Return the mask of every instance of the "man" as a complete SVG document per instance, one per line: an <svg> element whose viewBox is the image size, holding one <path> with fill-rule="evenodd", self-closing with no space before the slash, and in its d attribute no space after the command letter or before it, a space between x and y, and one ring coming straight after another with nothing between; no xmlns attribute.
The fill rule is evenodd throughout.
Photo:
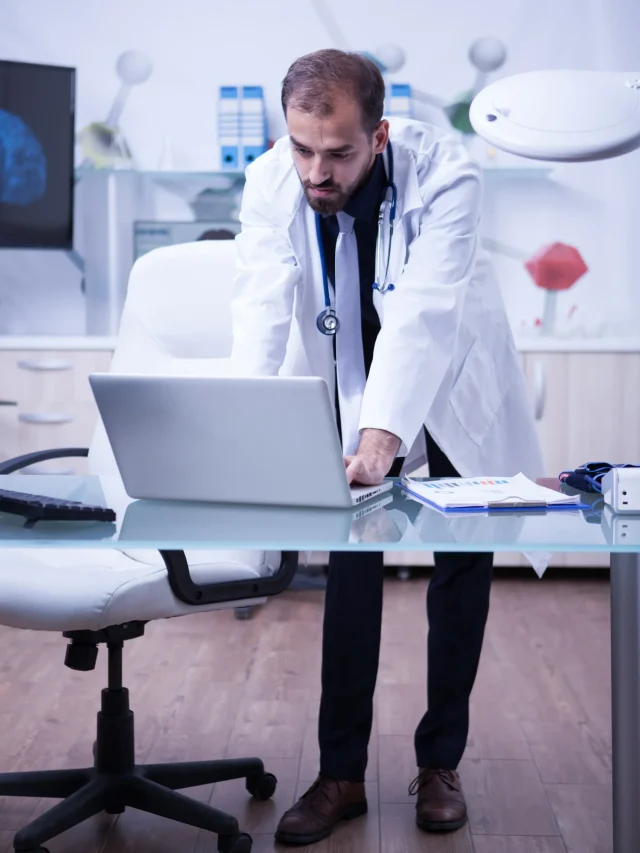
<svg viewBox="0 0 640 853"><path fill-rule="evenodd" d="M303 373L324 376L336 400L336 414L350 483L375 484L425 453L432 476L528 473L539 477L542 466L526 391L500 293L479 246L481 185L479 169L456 140L426 123L397 119L383 120L384 83L373 62L354 54L325 49L295 61L283 82L282 98L289 134L248 169L237 242L238 270L233 304L234 358L243 372L252 374ZM330 556L325 605L321 700L319 720L320 770L316 782L281 819L275 837L284 844L311 844L329 835L337 823L367 811L364 781L380 643L383 578L382 553L335 553ZM469 699L477 669L489 604L492 554L437 554L428 593L428 708L415 733L418 774L411 789L417 796L416 821L423 830L453 830L465 824L466 808L457 770L467 740ZM388 208L379 226L380 203L392 196L391 180L398 192L392 238Z"/></svg>

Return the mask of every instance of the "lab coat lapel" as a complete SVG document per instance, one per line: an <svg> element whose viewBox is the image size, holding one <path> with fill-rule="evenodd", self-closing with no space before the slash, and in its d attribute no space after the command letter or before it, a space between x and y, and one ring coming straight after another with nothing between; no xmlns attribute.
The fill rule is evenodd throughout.
<svg viewBox="0 0 640 853"><path fill-rule="evenodd" d="M331 337L321 334L316 327L316 317L325 308L321 261L317 240L314 212L306 202L301 189L300 201L288 227L289 239L295 256L302 269L304 278L303 285L297 296L299 303L296 308L296 315L311 373L322 375L327 382L332 396L335 379L333 364L333 346Z"/></svg>
<svg viewBox="0 0 640 853"><path fill-rule="evenodd" d="M408 151L403 147L397 145L393 147L394 163L394 178L397 189L397 201L395 225L391 249L390 268L390 282L397 284L401 276L407 257L408 242L416 235L412 235L408 217L417 209L422 208L423 204L420 191L415 161ZM382 294L375 289L373 296L373 302L381 322L383 322L384 306L384 300L393 294ZM388 154L385 150L384 158L385 166L388 175Z"/></svg>

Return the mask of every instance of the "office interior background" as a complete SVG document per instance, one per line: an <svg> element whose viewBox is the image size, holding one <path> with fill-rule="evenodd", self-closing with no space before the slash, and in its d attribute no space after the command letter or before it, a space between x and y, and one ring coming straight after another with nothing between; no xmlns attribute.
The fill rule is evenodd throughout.
<svg viewBox="0 0 640 853"><path fill-rule="evenodd" d="M0 60L74 68L73 245L59 249L0 247L0 398L17 405L0 407L0 460L41 448L89 445L98 419L86 376L109 367L134 259L158 244L236 233L244 167L224 164L220 131L221 87L261 87L266 146L286 132L278 91L289 63L302 54L327 46L365 51L400 67L384 73L390 94L393 85L411 87L398 109L457 133L485 168L482 238L495 266L528 383L549 477L589 461L640 463L640 352L637 230L640 219L640 152L593 164L545 164L506 155L451 122L476 79L471 47L485 37L504 46L504 61L487 78L552 67L626 71L640 69L640 5L632 0L507 0L428 2L413 0L300 0L162 3L145 0L77 3L73 0L1 0ZM448 850L482 853L586 853L611 850L607 554L550 555L540 581L523 554L499 554L495 562L506 569L495 586L464 775L472 806L471 826ZM276 804L248 816L267 851L277 811L315 774L315 729L325 553L305 555L298 587L241 621L228 612L196 616L189 626L153 626L163 671L156 688L147 673L153 650L132 657L132 689L139 679L142 693L167 692L139 703L144 754L185 760L198 752L199 737L218 750L267 752L284 780ZM394 837L403 850L445 850L437 842L403 834L409 800L398 792L409 776L411 712L421 708L425 659L422 590L428 581L432 555L387 553L390 573L370 784L379 797L362 839L354 825L337 838L331 850L393 850ZM96 677L66 676L54 723L43 723L37 708L51 702L46 687L60 675L58 646L20 646L22 633L3 629L3 671L15 689L30 697L29 720L20 726L10 693L0 691L0 762L21 768L45 753L55 766L90 748ZM151 817L129 819L119 836L112 820L71 831L50 844L51 851L87 851L138 850L214 850L210 840ZM82 143L83 131L106 118L123 93L122 56L142 78L127 91L118 125L131 161L97 164ZM570 253L566 288L552 293L534 279L533 261L556 246ZM0 799L0 852L28 812ZM32 473L71 474L85 471L82 459L32 465ZM198 796L246 810L239 790L208 789ZM87 727L78 734L65 721L68 706L78 701L87 707ZM19 751L11 743L12 724L25 742ZM174 649L193 661L183 671ZM267 734L255 730L268 717ZM553 323L545 324L551 300Z"/></svg>

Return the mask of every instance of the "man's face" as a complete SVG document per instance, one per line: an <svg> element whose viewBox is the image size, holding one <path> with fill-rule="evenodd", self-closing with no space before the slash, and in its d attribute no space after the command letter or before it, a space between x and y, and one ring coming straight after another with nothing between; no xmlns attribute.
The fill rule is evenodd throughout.
<svg viewBox="0 0 640 853"><path fill-rule="evenodd" d="M294 162L307 199L312 209L322 214L333 214L343 209L348 200L365 180L376 154L384 150L388 137L388 122L382 121L371 137L363 129L360 108L356 101L346 96L336 96L333 113L324 119L300 111L291 106L287 110L287 124L291 142Z"/></svg>

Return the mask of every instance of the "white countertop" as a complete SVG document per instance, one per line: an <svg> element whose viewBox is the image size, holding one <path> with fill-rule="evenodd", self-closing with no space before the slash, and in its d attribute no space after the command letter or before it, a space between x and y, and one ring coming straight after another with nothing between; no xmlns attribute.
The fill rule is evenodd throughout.
<svg viewBox="0 0 640 853"><path fill-rule="evenodd" d="M528 338L516 338L517 349L522 352L556 352L579 353L602 352L640 352L640 338L633 337L585 338ZM0 335L0 350L47 350L51 351L80 350L114 350L117 336L20 336Z"/></svg>
<svg viewBox="0 0 640 853"><path fill-rule="evenodd" d="M0 350L51 350L55 351L72 350L111 350L115 349L117 337L95 336L22 336L0 335Z"/></svg>
<svg viewBox="0 0 640 853"><path fill-rule="evenodd" d="M622 352L640 352L640 338L634 337L621 337L585 338L574 337L570 338L556 338L550 337L528 338L516 338L516 348L522 352L559 352L576 353L607 352L611 353Z"/></svg>

